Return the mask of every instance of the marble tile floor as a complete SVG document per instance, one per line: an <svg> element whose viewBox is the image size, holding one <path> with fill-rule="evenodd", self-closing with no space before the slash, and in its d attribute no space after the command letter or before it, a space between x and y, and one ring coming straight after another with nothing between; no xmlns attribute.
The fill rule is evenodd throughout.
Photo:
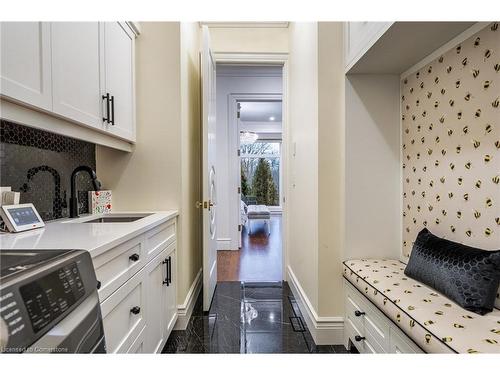
<svg viewBox="0 0 500 375"><path fill-rule="evenodd" d="M283 282L260 283L238 282L219 282L217 286L210 310L207 314L202 311L202 292L198 299L191 318L185 331L173 331L163 349L163 353L348 353L342 345L315 345L311 335L306 326L295 299L287 283Z"/></svg>

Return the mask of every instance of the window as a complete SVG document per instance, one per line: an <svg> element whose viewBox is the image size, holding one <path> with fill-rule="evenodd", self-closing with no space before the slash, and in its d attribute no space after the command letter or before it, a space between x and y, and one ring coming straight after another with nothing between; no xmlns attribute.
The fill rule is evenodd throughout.
<svg viewBox="0 0 500 375"><path fill-rule="evenodd" d="M259 141L252 144L243 144L240 146L241 154L241 180L242 196L243 200L250 204L261 204L269 206L280 206L280 190L281 172L280 167L281 145L281 141L277 140L267 141Z"/></svg>

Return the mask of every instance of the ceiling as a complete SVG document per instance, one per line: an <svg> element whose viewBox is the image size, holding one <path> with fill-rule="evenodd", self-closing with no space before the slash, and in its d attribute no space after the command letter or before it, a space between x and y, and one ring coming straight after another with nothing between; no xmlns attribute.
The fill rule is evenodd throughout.
<svg viewBox="0 0 500 375"><path fill-rule="evenodd" d="M274 122L281 123L282 119L282 105L281 101L246 101L244 102L240 102L241 106L240 113L240 120L244 122Z"/></svg>

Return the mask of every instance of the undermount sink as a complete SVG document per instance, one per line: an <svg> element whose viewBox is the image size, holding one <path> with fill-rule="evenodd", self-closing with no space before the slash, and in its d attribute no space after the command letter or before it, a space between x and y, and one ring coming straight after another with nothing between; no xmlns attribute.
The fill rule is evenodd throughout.
<svg viewBox="0 0 500 375"><path fill-rule="evenodd" d="M150 213L145 214L140 213L136 214L104 214L98 217L93 216L86 219L84 218L76 219L65 222L67 223L127 223L136 221L151 215Z"/></svg>
<svg viewBox="0 0 500 375"><path fill-rule="evenodd" d="M144 215L146 216L141 216L127 217L123 216L113 217L102 217L85 221L82 222L84 223L114 223L127 222L131 222L136 221L143 218L148 215Z"/></svg>

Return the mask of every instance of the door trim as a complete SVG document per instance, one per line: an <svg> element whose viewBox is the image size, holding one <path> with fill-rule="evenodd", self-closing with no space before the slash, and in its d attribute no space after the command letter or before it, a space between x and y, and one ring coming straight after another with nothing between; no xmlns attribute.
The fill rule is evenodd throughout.
<svg viewBox="0 0 500 375"><path fill-rule="evenodd" d="M283 280L288 281L287 268L289 262L288 253L288 235L289 231L288 208L287 198L289 195L289 180L290 142L288 112L288 73L289 69L288 54L278 53L222 53L214 52L215 63L228 63L246 65L282 65L282 152L283 193L282 210L282 276Z"/></svg>
<svg viewBox="0 0 500 375"><path fill-rule="evenodd" d="M253 101L281 101L283 110L283 95L280 93L243 93L241 94L230 94L228 97L228 136L229 174L230 192L237 192L238 187L241 188L240 175L240 157L234 152L240 148L239 137L239 129L237 121L238 102ZM238 227L233 225L232 215L239 225L241 223L240 202L235 202L234 206L231 201L229 205L230 211L230 218L231 222L230 227L229 249L241 248L241 233L238 229ZM279 193L280 201L283 196L284 192L283 170L282 166L283 160L282 148L280 151L280 180ZM279 208L279 212L284 213L282 204ZM281 139L281 148L283 145L283 139ZM272 213L273 208L269 207Z"/></svg>

